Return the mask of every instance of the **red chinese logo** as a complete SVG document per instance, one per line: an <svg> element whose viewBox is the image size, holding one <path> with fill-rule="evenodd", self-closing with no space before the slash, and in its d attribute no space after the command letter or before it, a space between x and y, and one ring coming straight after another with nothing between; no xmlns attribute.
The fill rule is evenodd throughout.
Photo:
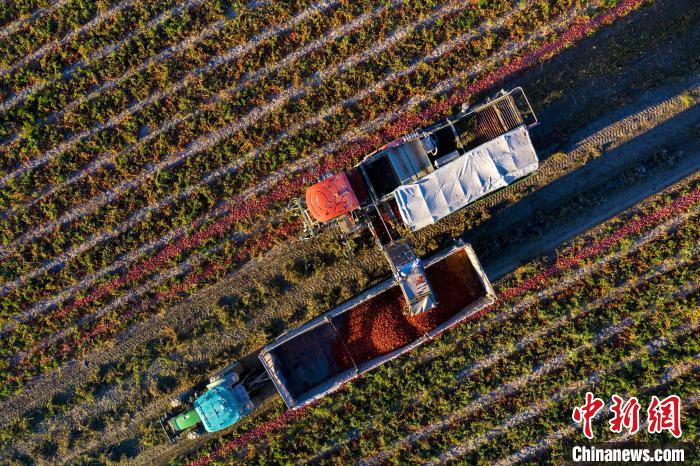
<svg viewBox="0 0 700 466"><path fill-rule="evenodd" d="M609 409L613 414L613 418L609 422L611 431L615 433L621 433L624 428L628 430L629 434L635 434L639 429L639 417L640 405L636 397L632 397L626 402L619 396L615 394L612 396L613 404Z"/></svg>
<svg viewBox="0 0 700 466"><path fill-rule="evenodd" d="M677 395L671 395L661 400L656 396L652 396L651 401L647 410L648 422L647 429L650 435L667 431L677 438L682 437L681 422L681 398ZM615 393L612 397L612 404L609 409L613 416L608 422L610 429L613 433L622 433L625 428L631 436L635 434L640 430L640 414L641 405L636 397L631 397L626 401ZM594 396L592 392L586 392L584 405L573 408L572 418L575 423L582 425L584 436L589 439L593 439L592 420L605 405L603 400Z"/></svg>
<svg viewBox="0 0 700 466"><path fill-rule="evenodd" d="M603 408L604 404L603 400L594 397L594 395L590 392L586 392L586 399L585 404L579 407L575 407L572 414L572 418L574 422L583 424L583 431L585 436L589 439L593 439L592 424L592 418Z"/></svg>
<svg viewBox="0 0 700 466"><path fill-rule="evenodd" d="M667 430L676 438L681 438L682 432L680 422L680 415L681 401L679 396L675 395L671 395L660 401L657 396L652 396L651 402L647 411L648 417L648 432L652 434L661 432Z"/></svg>

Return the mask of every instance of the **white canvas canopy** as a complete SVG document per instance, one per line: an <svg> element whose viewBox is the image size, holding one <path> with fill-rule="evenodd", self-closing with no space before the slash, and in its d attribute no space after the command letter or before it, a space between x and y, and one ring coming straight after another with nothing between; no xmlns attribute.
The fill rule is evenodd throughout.
<svg viewBox="0 0 700 466"><path fill-rule="evenodd" d="M415 231L427 226L460 209L472 202L538 169L538 160L526 127L521 126L476 148L453 161L441 167L414 183L400 186L394 192L401 216L405 224Z"/></svg>

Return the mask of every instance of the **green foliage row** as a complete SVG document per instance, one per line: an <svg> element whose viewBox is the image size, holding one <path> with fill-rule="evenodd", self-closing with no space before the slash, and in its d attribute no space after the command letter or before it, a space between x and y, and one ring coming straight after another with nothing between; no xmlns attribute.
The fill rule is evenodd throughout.
<svg viewBox="0 0 700 466"><path fill-rule="evenodd" d="M56 81L2 116L2 127L7 136L21 130L23 138L11 146L12 151L4 150L9 158L3 161L6 168L14 168L20 161L36 157L65 140L68 136L81 132L122 111L135 101L145 98L156 89L164 89L176 82L186 73L203 64L214 55L220 54L232 47L244 44L265 29L276 26L308 6L309 1L295 0L267 3L257 8L239 10L218 0L207 0L202 4L171 18L156 28L131 38L121 47L104 59L74 73L69 79ZM215 30L213 34L163 61L153 63L141 72L125 79L120 78L149 58L213 26L218 21L223 21L223 25ZM138 134L134 129L153 123L146 111L140 120L130 119L124 129L127 133ZM113 87L88 100L83 98L105 80L119 80ZM63 116L50 124L45 124L45 119L76 100L82 103L76 107L68 109ZM182 111L177 102L171 106L167 100L154 107L162 111L162 107L172 112ZM72 157L64 157L69 169L80 168L79 159L71 163ZM85 150L106 147L104 139L100 145L86 145ZM55 163L44 166L53 174L56 170ZM26 175L16 182L21 185L32 177Z"/></svg>
<svg viewBox="0 0 700 466"><path fill-rule="evenodd" d="M41 277L40 283L32 283L29 288L43 289L49 292L61 286L60 277L71 277L79 275L85 263L94 269L105 266L121 253L131 250L147 238L158 237L174 226L186 224L200 213L212 207L219 198L233 195L243 187L248 186L257 179L256 173L265 173L301 156L306 155L320 145L333 139L338 133L333 128L342 127L347 128L362 122L378 108L389 108L394 104L393 93L406 86L406 81L389 86L388 95L375 96L370 100L356 104L357 112L351 109L335 116L318 127L305 131L298 137L278 149L265 155L240 171L204 188L200 192L163 210L160 216L154 217L132 229L116 241L110 241L92 250L50 277ZM69 231L59 231L33 244L29 252L32 256L23 258L23 264L44 260L46 256L43 251L62 251L93 233L95 224L113 223L117 225L132 211L150 199L156 193L164 195L185 186L207 169L216 168L201 162L201 157L213 157L221 163L226 160L227 153L239 153L231 146L234 142L228 141L214 149L189 160L176 171L186 178L172 177L174 185L165 183L159 175L157 184L164 183L163 189L147 182L143 188L129 193L116 204L101 210L99 214L89 216L73 225ZM429 70L419 72L410 80L421 81L421 88L410 86L416 93L430 87L437 79L453 74L455 65L465 61L470 64L472 54L455 53L433 65ZM302 112L297 101L291 111L273 115L273 119L291 118L290 113L300 112L299 119L307 118L318 111L318 107L311 107ZM338 96L334 93L330 95L315 93L303 101L326 102ZM26 270L24 265L8 260L14 267L5 270L8 275ZM246 143L256 135L251 131L245 135ZM12 307L17 308L21 302L11 298ZM264 135L265 125L260 125ZM201 245L204 249L210 245ZM511 35L514 29L509 29Z"/></svg>

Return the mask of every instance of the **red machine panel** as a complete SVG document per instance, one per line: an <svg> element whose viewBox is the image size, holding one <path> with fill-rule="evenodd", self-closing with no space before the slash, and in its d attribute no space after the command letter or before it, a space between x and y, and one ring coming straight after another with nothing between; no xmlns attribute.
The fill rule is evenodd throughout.
<svg viewBox="0 0 700 466"><path fill-rule="evenodd" d="M359 203L353 191L345 172L340 172L308 188L306 192L306 204L309 211L314 218L321 222L326 222L358 208Z"/></svg>

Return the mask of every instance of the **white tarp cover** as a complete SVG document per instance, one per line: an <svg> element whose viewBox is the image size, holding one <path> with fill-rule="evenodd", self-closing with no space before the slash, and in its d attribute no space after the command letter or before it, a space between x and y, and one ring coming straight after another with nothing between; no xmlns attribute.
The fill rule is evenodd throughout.
<svg viewBox="0 0 700 466"><path fill-rule="evenodd" d="M427 175L415 183L399 186L394 193L404 223L414 231L421 229L462 208L468 204L538 169L538 159L526 128L521 126L478 147Z"/></svg>

